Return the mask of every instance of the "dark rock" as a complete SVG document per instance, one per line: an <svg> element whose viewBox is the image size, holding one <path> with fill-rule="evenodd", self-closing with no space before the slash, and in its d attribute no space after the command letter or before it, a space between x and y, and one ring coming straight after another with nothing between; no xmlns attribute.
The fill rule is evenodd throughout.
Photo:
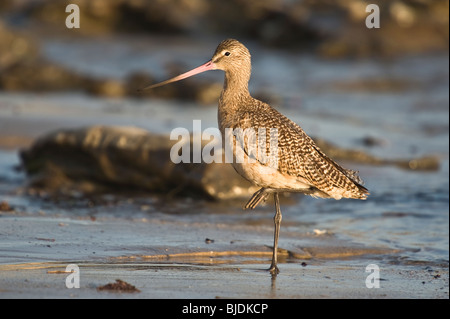
<svg viewBox="0 0 450 319"><path fill-rule="evenodd" d="M26 36L20 33L12 31L5 26L1 20L0 23L0 73L12 66L35 58L38 54L38 48L36 44L33 40Z"/></svg>
<svg viewBox="0 0 450 319"><path fill-rule="evenodd" d="M372 136L367 136L362 138L361 137L360 142L361 144L367 147L384 146L388 143L384 140L383 139Z"/></svg>
<svg viewBox="0 0 450 319"><path fill-rule="evenodd" d="M40 138L28 149L21 152L21 157L26 171L30 178L30 187L43 188L50 192L66 194L73 192L81 192L87 194L111 191L128 191L164 193L172 196L179 195L220 199L247 196L257 190L235 172L231 165L224 163L186 163L174 164L170 158L170 149L176 141L170 140L168 136L155 135L136 127L117 127L96 126L86 128L56 131Z"/></svg>
<svg viewBox="0 0 450 319"><path fill-rule="evenodd" d="M105 285L97 287L97 290L100 291L116 292L121 293L137 293L141 291L135 287L135 286L128 283L117 278L115 283L109 283Z"/></svg>
<svg viewBox="0 0 450 319"><path fill-rule="evenodd" d="M19 91L23 90L40 92L45 91L57 91L82 90L90 80L56 64L38 58L38 59L31 60L15 64L4 70L0 75L0 88L4 90L13 91Z"/></svg>
<svg viewBox="0 0 450 319"><path fill-rule="evenodd" d="M393 165L405 169L428 171L434 171L440 169L440 162L439 157L431 155L410 159L384 159L370 154L360 150L346 149L338 147L322 139L315 139L315 141L320 148L330 157L338 161L347 161L364 164L377 166L386 165Z"/></svg>
<svg viewBox="0 0 450 319"><path fill-rule="evenodd" d="M48 61L40 56L38 44L29 37L18 32L10 30L0 23L0 89L11 91L19 91L23 90L40 92L45 91L83 90L87 87L91 86L93 82L98 81L81 75L59 65Z"/></svg>
<svg viewBox="0 0 450 319"><path fill-rule="evenodd" d="M208 4L205 0L197 1L190 0L162 1L156 1L136 0L132 1L124 0L99 0L95 1L87 0L77 0L76 3L79 7L82 18L82 25L76 32L92 35L95 34L104 34L116 32L135 32L182 33L192 28L199 16L204 13ZM38 21L49 26L60 25L61 21L65 21L67 14L64 8L71 2L67 1L47 1L39 1L39 6L34 3L23 4L24 9L23 12L27 17Z"/></svg>
<svg viewBox="0 0 450 319"><path fill-rule="evenodd" d="M327 14L339 20L336 24L332 24L320 22L315 26L328 36L319 45L317 51L321 56L329 58L357 57L359 58L379 56L389 58L413 53L417 54L448 50L449 23L448 14L448 1L442 0L429 0L419 1L413 0L393 1L385 0L376 2L380 10L380 28L368 29L365 24L365 19L370 13L365 12L366 6L370 3L363 0L335 2L324 5L326 1L318 1L310 6L316 19L322 15Z"/></svg>
<svg viewBox="0 0 450 319"><path fill-rule="evenodd" d="M87 92L91 94L96 95L107 97L122 97L127 95L127 89L125 84L118 80L112 79L102 79L100 80L96 80L86 81L91 84L84 88Z"/></svg>
<svg viewBox="0 0 450 319"><path fill-rule="evenodd" d="M77 0L82 20L82 27L76 30L77 34L96 35L119 32L198 35L221 34L225 37L248 38L276 48L311 49L325 57L330 58L383 56L388 57L448 50L449 26L449 0L380 0L376 2L380 10L380 28L368 29L365 24L365 20L369 14L365 9L370 2L362 0L342 1L317 0L295 1L281 1L267 0L253 1L231 0L173 0L157 1L135 0ZM38 2L30 1L17 4L13 1L2 3L1 10L9 15L36 21L52 29L66 19L65 6L70 2L44 0Z"/></svg>
<svg viewBox="0 0 450 319"><path fill-rule="evenodd" d="M14 210L9 204L9 203L5 201L1 201L0 204L0 212L10 212Z"/></svg>

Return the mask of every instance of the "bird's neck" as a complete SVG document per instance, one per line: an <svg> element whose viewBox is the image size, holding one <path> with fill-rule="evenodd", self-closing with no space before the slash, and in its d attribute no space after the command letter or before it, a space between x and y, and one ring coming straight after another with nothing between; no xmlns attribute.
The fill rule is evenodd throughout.
<svg viewBox="0 0 450 319"><path fill-rule="evenodd" d="M249 77L240 77L236 76L231 72L225 72L225 78L224 85L221 96L221 100L228 105L237 105L239 100L241 101L250 97L250 94L248 88Z"/></svg>
<svg viewBox="0 0 450 319"><path fill-rule="evenodd" d="M224 86L219 100L218 113L219 128L223 137L225 128L233 128L236 123L236 116L239 116L239 112L247 105L252 98L251 97L248 90L248 79L238 78L226 72Z"/></svg>

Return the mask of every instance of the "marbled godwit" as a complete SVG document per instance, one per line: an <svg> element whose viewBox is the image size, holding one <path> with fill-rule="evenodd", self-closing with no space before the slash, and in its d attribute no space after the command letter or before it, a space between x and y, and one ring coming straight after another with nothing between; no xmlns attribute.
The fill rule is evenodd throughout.
<svg viewBox="0 0 450 319"><path fill-rule="evenodd" d="M190 71L163 82L149 86L143 89L153 88L186 78L205 71L214 70L225 70L225 83L219 100L218 113L218 121L223 141L226 142L225 135L229 134L227 128L235 129L239 128L244 129L251 128L256 131L261 128L269 130L275 128L277 133L277 143L276 166L268 165L268 161L262 161L260 157L250 154L247 144L240 141L234 136L228 139L232 143L231 148L235 157L238 150L245 156L243 163L234 160L232 164L238 173L248 180L261 188L249 200L245 207L253 209L263 200L273 193L275 203L274 228L274 240L272 260L269 270L275 276L279 271L277 264L277 253L279 233L282 216L279 201L279 192L300 192L316 197L340 199L344 198L365 199L369 193L367 189L361 185L362 181L356 171L345 169L323 153L309 136L295 123L267 104L251 97L248 90L248 84L251 73L251 56L247 48L237 40L227 39L220 43L210 61ZM268 142L262 145L270 145L270 137L267 133L265 137ZM249 155L257 160L249 161ZM269 154L268 147L265 154Z"/></svg>

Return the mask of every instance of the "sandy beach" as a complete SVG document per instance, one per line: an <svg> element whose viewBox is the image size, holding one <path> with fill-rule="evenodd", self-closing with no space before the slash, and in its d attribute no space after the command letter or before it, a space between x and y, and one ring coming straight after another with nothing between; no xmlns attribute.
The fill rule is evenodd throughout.
<svg viewBox="0 0 450 319"><path fill-rule="evenodd" d="M2 214L1 232L8 235L8 241L2 240L1 291L2 298L210 298L441 298L447 298L448 272L444 265L426 266L408 265L400 267L387 259L394 260L399 253L385 248L367 247L337 239L334 235L300 235L282 233L281 248L289 250L280 254L280 275L274 280L266 270L271 257L271 250L263 242L270 242L271 230L269 226L236 226L198 222L194 223L148 219L88 218L48 217L43 213L38 217ZM140 293L124 293L97 291L98 287L115 281L117 278L135 286ZM366 279L371 272L366 272L366 266L376 263L380 268L380 288L367 288ZM64 273L69 264L76 264L79 268L80 288L66 288L66 280L70 273ZM205 243L206 238L214 243Z"/></svg>

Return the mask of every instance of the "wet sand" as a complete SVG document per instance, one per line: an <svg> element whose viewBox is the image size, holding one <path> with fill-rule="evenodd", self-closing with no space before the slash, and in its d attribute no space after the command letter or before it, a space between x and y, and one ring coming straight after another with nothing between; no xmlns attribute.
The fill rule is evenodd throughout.
<svg viewBox="0 0 450 319"><path fill-rule="evenodd" d="M157 218L151 219L89 218L49 217L45 216L21 216L17 214L1 214L0 232L7 237L2 240L1 277L0 282L1 298L448 298L448 271L439 267L422 269L414 265L400 269L394 264L385 263L382 259L397 252L381 247L365 247L358 244L337 239L335 235L297 234L284 232L279 244L283 250L280 256L280 274L274 281L266 270L270 262L270 248L263 244L270 242L271 228L266 226L237 226L171 221L163 221ZM131 294L100 291L96 289L117 279L123 280L141 291ZM374 263L380 266L380 288L366 288L366 279L370 272L366 272L366 266ZM67 289L65 280L70 274L64 272L69 264L79 265L80 288Z"/></svg>

